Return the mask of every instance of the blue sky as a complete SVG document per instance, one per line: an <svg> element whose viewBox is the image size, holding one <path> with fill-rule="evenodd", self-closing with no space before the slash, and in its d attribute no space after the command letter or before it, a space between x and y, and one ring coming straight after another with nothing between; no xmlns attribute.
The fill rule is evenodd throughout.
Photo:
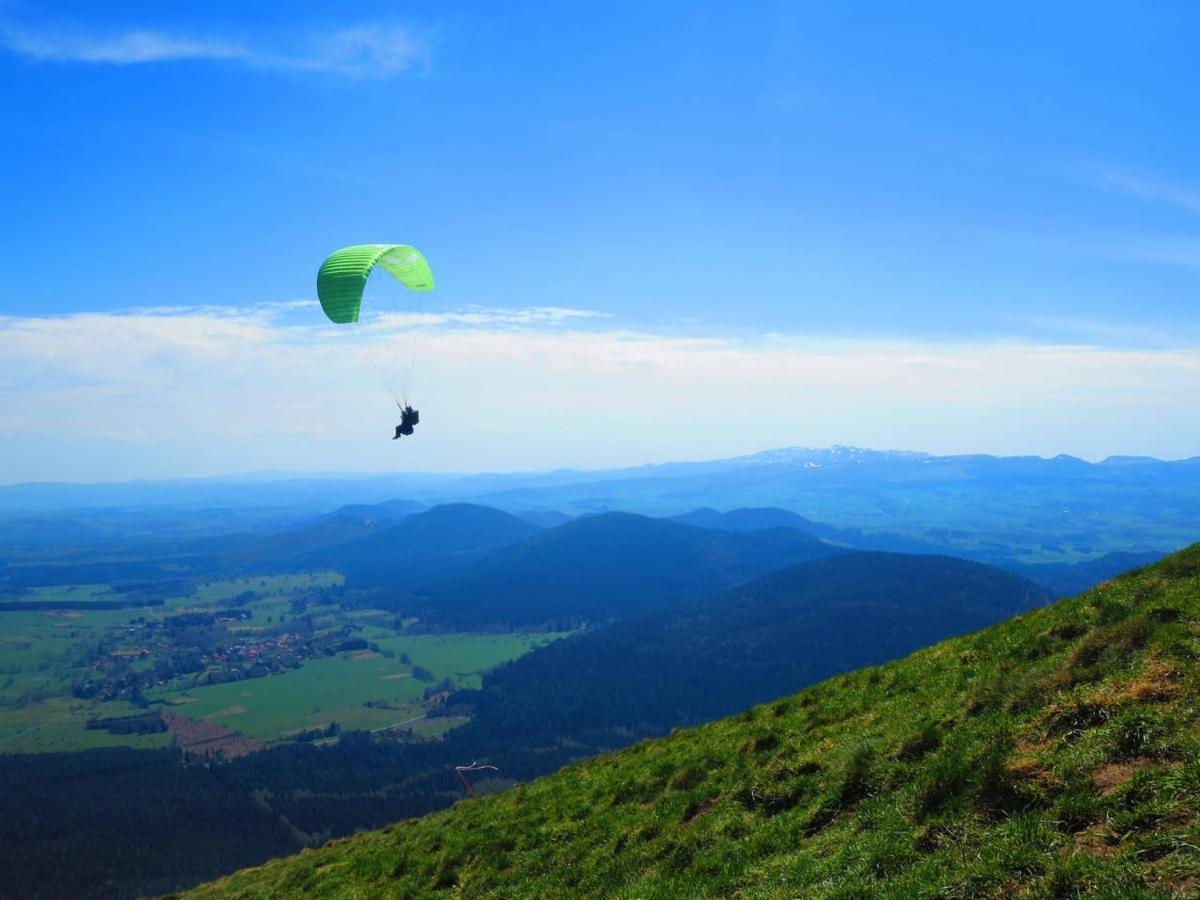
<svg viewBox="0 0 1200 900"><path fill-rule="evenodd" d="M1182 411L1200 400L1200 54L1200 7L1187 3L402 3L350 12L330 4L0 3L0 193L5 197L0 263L23 276L0 290L0 352L11 358L0 381L0 448L11 461L4 480L213 473L251 468L319 468L352 454L364 468L506 468L617 464L752 451L773 444L856 443L944 451L1200 454L1200 426ZM337 361L313 309L278 305L313 298L313 272L325 254L342 244L393 240L419 245L438 274L438 311L492 310L483 323L448 322L429 338L425 406L448 411L440 433L401 451L375 439L389 428L386 397L346 398L357 377ZM253 353L272 360L240 395L221 394L202 372L223 360L251 381ZM597 427L595 404L626 404L630 415ZM715 402L744 412L716 430L705 411ZM299 393L306 358L329 374ZM543 307L601 313L592 317L527 314ZM523 407L519 427L502 410L506 402Z"/></svg>

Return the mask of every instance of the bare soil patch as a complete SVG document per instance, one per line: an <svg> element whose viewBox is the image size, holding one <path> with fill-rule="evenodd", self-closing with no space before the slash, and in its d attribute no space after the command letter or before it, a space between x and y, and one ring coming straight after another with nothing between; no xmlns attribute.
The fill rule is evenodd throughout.
<svg viewBox="0 0 1200 900"><path fill-rule="evenodd" d="M223 725L202 719L195 719L164 712L163 717L166 721L175 744L188 756L206 758L220 754L227 759L245 755L262 749L264 745Z"/></svg>
<svg viewBox="0 0 1200 900"><path fill-rule="evenodd" d="M1178 680L1182 673L1182 665L1172 660L1150 659L1132 681L1120 682L1091 693L1086 699L1097 704L1109 706L1128 701L1143 703L1161 703L1172 699L1179 691Z"/></svg>
<svg viewBox="0 0 1200 900"><path fill-rule="evenodd" d="M1093 783L1099 788L1101 797L1108 797L1114 793L1131 780L1135 772L1155 761L1145 757L1137 757L1130 760L1105 765L1094 772L1092 776Z"/></svg>
<svg viewBox="0 0 1200 900"><path fill-rule="evenodd" d="M1121 837L1105 824L1098 824L1075 835L1073 850L1095 857L1108 857L1115 854Z"/></svg>

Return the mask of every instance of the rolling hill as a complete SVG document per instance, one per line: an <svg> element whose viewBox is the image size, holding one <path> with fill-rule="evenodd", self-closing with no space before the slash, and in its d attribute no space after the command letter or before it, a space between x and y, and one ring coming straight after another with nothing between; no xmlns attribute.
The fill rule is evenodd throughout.
<svg viewBox="0 0 1200 900"><path fill-rule="evenodd" d="M866 532L857 528L839 527L813 521L788 510L776 507L739 508L723 512L707 507L702 507L683 514L669 517L670 521L726 531L747 532L784 527L797 529L828 543L852 549L900 553L946 555L990 561L985 555L972 554L902 534L887 532Z"/></svg>
<svg viewBox="0 0 1200 900"><path fill-rule="evenodd" d="M785 528L743 534L711 530L624 513L609 513L574 520L492 554L458 577L433 585L426 592L429 605L440 620L462 626L526 626L546 623L571 627L582 622L601 622L634 615L690 597L697 597L799 561L829 556L842 552L798 530Z"/></svg>
<svg viewBox="0 0 1200 900"><path fill-rule="evenodd" d="M1130 569L1155 562L1166 554L1160 551L1113 552L1075 562L1023 563L997 553L994 548L989 552L956 549L900 534L885 532L868 532L855 528L841 528L809 520L789 510L773 507L735 509L723 512L707 507L667 518L672 521L713 529L743 532L779 527L796 528L833 545L850 549L915 554L947 555L984 562L1034 581L1053 593L1056 598L1074 595L1089 589L1100 582Z"/></svg>
<svg viewBox="0 0 1200 900"><path fill-rule="evenodd" d="M926 543L925 548L857 544L860 549L934 553L937 546L993 564L1008 557L1024 563L1073 562L1115 551L1140 552L1181 547L1195 535L1200 504L1200 458L1170 461L1120 456L1093 463L1067 456L1050 458L973 455L946 456L845 447L817 448L789 447L723 460L667 463L612 470L462 475L424 475L416 473L307 475L271 473L224 478L91 485L25 484L0 486L0 519L104 509L85 521L110 531L123 511L135 514L124 534L141 527L152 510L178 535L213 534L235 521L243 532L255 522L290 523L352 503L372 503L400 496L431 506L455 501L484 504L525 516L549 510L574 516L616 510L663 516L705 506L723 508L779 506L832 526L905 536Z"/></svg>
<svg viewBox="0 0 1200 900"><path fill-rule="evenodd" d="M343 572L349 586L368 588L379 587L411 589L462 570L491 553L537 534L540 528L500 510L469 504L446 504L424 512L412 514L363 536L314 549L293 558L290 563L301 568L330 568Z"/></svg>
<svg viewBox="0 0 1200 900"><path fill-rule="evenodd" d="M630 734L641 737L715 719L849 670L894 659L952 635L974 631L1050 601L1049 595L1031 582L985 565L950 558L877 553L853 553L796 564L714 596L555 642L487 674L480 692L462 692L448 702L472 704L475 717L458 737L464 745L470 735L486 747L538 736L550 743L566 735L592 752L628 744Z"/></svg>
<svg viewBox="0 0 1200 900"><path fill-rule="evenodd" d="M422 510L421 504L403 500L393 500L378 504L352 504L331 512L301 526L246 540L229 551L229 558L234 561L275 567L327 550L335 546L371 536Z"/></svg>
<svg viewBox="0 0 1200 900"><path fill-rule="evenodd" d="M1167 554L1157 551L1139 552L1113 552L1092 559L1071 563L1046 563L1025 565L1011 561L997 564L1002 568L1030 579L1042 585L1059 597L1077 594L1126 571L1155 563Z"/></svg>
<svg viewBox="0 0 1200 900"><path fill-rule="evenodd" d="M473 896L778 897L1066 896L1145 897L1195 896L1200 865L1200 544L1081 595L875 668L862 669L717 722L568 767L552 776L425 817L339 841L196 889L195 898L415 896L442 892Z"/></svg>
<svg viewBox="0 0 1200 900"><path fill-rule="evenodd" d="M0 842L20 849L0 860L0 896L125 898L176 890L335 837L445 808L461 796L452 768L477 757L498 765L503 783L536 778L586 757L669 731L671 727L706 721L869 662L878 662L956 632L985 625L1042 599L1030 583L981 565L951 559L862 553L811 560L710 597L680 598L670 609L584 632L563 642L566 653L530 653L532 664L502 667L484 675L482 691L455 692L428 711L433 732L467 711L473 718L432 741L409 741L401 731L376 734L346 729L334 745L289 741L214 766L184 765L180 749L99 748L74 754L0 755L0 776L12 814L0 818ZM145 863L144 846L155 847L153 866ZM237 827L220 826L230 816Z"/></svg>

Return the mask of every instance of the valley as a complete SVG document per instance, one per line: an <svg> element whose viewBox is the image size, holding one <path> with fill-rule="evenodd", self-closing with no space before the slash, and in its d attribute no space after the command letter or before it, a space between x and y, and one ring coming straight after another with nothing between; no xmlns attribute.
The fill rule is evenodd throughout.
<svg viewBox="0 0 1200 900"><path fill-rule="evenodd" d="M852 670L885 664L914 650L1047 605L1077 585L1089 586L1160 553L1109 548L1088 559L1022 563L1020 544L996 546L994 565L936 541L936 532L910 534L822 523L783 508L697 509L661 518L612 510L587 515L515 513L474 503L391 500L310 512L195 513L194 523L158 510L125 511L99 536L79 528L87 510L11 518L0 569L0 772L22 806L49 795L38 819L13 819L8 838L23 843L27 865L0 871L9 893L108 897L168 892L335 838L443 809L463 797L453 768L476 759L497 767L476 783L482 794L501 792L589 758L709 722ZM98 889L90 868L50 863L89 852L104 858L106 886ZM139 848L151 832L162 851L152 876L142 868ZM105 825L99 832L68 825L80 808ZM214 825L233 816L241 826L232 832Z"/></svg>
<svg viewBox="0 0 1200 900"><path fill-rule="evenodd" d="M99 746L163 747L170 738L161 714L216 722L261 742L287 740L314 728L386 730L404 726L416 737L439 734L446 722L424 720L429 697L454 689L478 687L482 673L560 635L547 633L438 635L414 633L389 612L367 608L343 609L332 595L343 581L338 573L318 572L214 580L197 585L192 591L147 608L88 609L88 597L113 597L113 588L100 585L40 587L31 592L46 609L0 611L0 752L13 753L80 750ZM131 717L141 717L138 729L128 728ZM96 726L116 722L116 730Z"/></svg>

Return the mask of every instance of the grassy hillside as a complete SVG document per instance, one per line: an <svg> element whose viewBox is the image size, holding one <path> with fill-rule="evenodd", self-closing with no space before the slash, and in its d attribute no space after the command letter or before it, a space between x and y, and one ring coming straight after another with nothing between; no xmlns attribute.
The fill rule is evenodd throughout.
<svg viewBox="0 0 1200 900"><path fill-rule="evenodd" d="M199 888L195 897L397 897L456 890L466 896L772 897L1073 896L1081 892L1110 897L1195 896L1200 863L1200 553L1199 545L1081 595L877 668L861 670L724 720L570 767L553 776L426 817L344 840Z"/></svg>

